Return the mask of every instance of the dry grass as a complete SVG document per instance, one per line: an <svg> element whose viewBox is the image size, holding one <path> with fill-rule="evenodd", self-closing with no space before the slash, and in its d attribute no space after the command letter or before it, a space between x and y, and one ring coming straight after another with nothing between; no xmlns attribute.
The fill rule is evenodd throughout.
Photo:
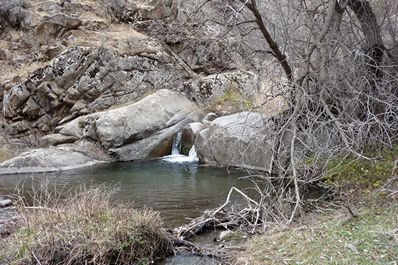
<svg viewBox="0 0 398 265"><path fill-rule="evenodd" d="M7 160L13 157L13 154L10 152L11 151L6 148L8 147L0 147L0 162L6 161Z"/></svg>
<svg viewBox="0 0 398 265"><path fill-rule="evenodd" d="M364 206L356 211L359 217L349 218L339 210L317 216L315 220L309 220L306 224L298 226L271 232L266 235L258 236L250 240L246 245L247 249L239 255L237 264L250 264L254 265L277 264L373 264L398 264L398 208L396 204L382 206Z"/></svg>
<svg viewBox="0 0 398 265"><path fill-rule="evenodd" d="M83 190L65 199L55 199L59 196L52 194L35 194L33 206L28 207L24 200L21 196L17 203L17 209L23 220L23 226L12 235L0 242L0 264L118 264L150 263L157 257L164 257L172 252L172 245L162 231L162 222L158 214L149 210L136 210L129 205L123 204L112 206L109 201L109 193L103 189Z"/></svg>

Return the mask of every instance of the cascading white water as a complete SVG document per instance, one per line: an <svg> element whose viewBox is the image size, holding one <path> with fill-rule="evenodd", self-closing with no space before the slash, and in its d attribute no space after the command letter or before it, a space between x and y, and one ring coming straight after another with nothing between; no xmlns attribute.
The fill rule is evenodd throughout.
<svg viewBox="0 0 398 265"><path fill-rule="evenodd" d="M182 135L182 131L179 131L176 135L173 142L171 155L177 155L181 153L182 141L181 142Z"/></svg>
<svg viewBox="0 0 398 265"><path fill-rule="evenodd" d="M170 162L177 163L198 162L199 160L196 150L195 146L192 146L192 147L189 152L188 156L184 155L181 154L182 142L181 137L182 139L182 133L180 130L176 135L173 142L172 148L171 155L170 155L163 157L163 160Z"/></svg>
<svg viewBox="0 0 398 265"><path fill-rule="evenodd" d="M195 145L193 145L189 152L188 156L194 161L198 161L199 160L198 155L196 151L196 149Z"/></svg>

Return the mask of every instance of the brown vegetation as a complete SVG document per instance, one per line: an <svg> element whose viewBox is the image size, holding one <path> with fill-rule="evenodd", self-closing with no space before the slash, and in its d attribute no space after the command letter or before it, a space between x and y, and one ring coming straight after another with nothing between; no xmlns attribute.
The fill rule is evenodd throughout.
<svg viewBox="0 0 398 265"><path fill-rule="evenodd" d="M231 0L223 2L225 7L223 16L218 18L213 14L209 14L206 21L201 20L199 11L190 15L190 19L202 22L203 27L207 27L208 20L214 21L214 28L219 24L225 25L226 29L221 35L240 39L240 53L253 62L263 61L254 66L268 85L271 92L262 97L263 101L262 105L266 105L276 98L281 98L285 106L278 114L266 121L269 127L267 133L269 139L274 139L273 147L275 172L279 172L279 179L275 189L258 190L260 194L262 207L260 214L263 223L271 221L282 221L290 223L300 216L306 202L303 195L306 186L321 183L334 173L331 164L345 165L347 161L364 161L372 167L380 164L380 153L396 153L398 140L398 101L397 88L398 84L397 59L393 55L393 50L396 44L397 21L396 12L398 7L394 1L375 2L363 0L293 1L285 1L264 2L252 0ZM201 1L198 10L211 5L213 1ZM274 176L263 175L259 178L269 184ZM386 167L391 168L397 160L395 156ZM394 177L394 172L390 172L383 179ZM291 161L287 167L284 162L287 157Z"/></svg>
<svg viewBox="0 0 398 265"><path fill-rule="evenodd" d="M33 206L27 206L22 197L16 203L23 225L14 233L0 242L0 263L23 264L132 264L136 262L150 262L157 258L161 258L172 253L172 244L161 229L162 222L158 214L149 210L137 210L126 204L111 205L109 199L109 192L102 189L84 190L66 199L57 199L56 194L44 193L36 193Z"/></svg>

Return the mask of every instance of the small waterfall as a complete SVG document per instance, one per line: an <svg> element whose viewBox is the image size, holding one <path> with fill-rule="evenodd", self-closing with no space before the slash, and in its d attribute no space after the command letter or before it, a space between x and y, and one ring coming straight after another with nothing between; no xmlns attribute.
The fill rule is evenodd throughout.
<svg viewBox="0 0 398 265"><path fill-rule="evenodd" d="M182 133L180 130L176 135L173 142L172 148L171 155L170 155L163 157L163 160L174 163L187 163L198 162L199 160L198 155L197 155L195 146L192 146L192 147L189 152L188 156L183 155L181 154L182 144Z"/></svg>
<svg viewBox="0 0 398 265"><path fill-rule="evenodd" d="M198 155L196 151L195 145L193 145L189 152L188 156L193 160L191 161L197 161L199 160Z"/></svg>
<svg viewBox="0 0 398 265"><path fill-rule="evenodd" d="M182 143L181 139L182 137L182 131L179 131L176 135L173 142L172 148L171 155L177 155L181 153Z"/></svg>

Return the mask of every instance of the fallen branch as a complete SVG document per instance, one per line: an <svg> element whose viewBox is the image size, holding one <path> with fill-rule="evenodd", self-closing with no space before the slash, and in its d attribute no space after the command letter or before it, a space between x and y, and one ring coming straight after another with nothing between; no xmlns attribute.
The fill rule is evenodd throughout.
<svg viewBox="0 0 398 265"><path fill-rule="evenodd" d="M240 190L234 187L232 187L229 192L225 203L215 210L207 211L201 216L192 220L189 224L178 227L174 231L175 237L185 240L191 237L204 232L211 228L215 228L232 229L240 227L250 227L252 234L260 221L259 217L261 208L259 204ZM225 211L225 209L231 202L231 196L234 191L243 197L246 201L248 206L239 211Z"/></svg>

